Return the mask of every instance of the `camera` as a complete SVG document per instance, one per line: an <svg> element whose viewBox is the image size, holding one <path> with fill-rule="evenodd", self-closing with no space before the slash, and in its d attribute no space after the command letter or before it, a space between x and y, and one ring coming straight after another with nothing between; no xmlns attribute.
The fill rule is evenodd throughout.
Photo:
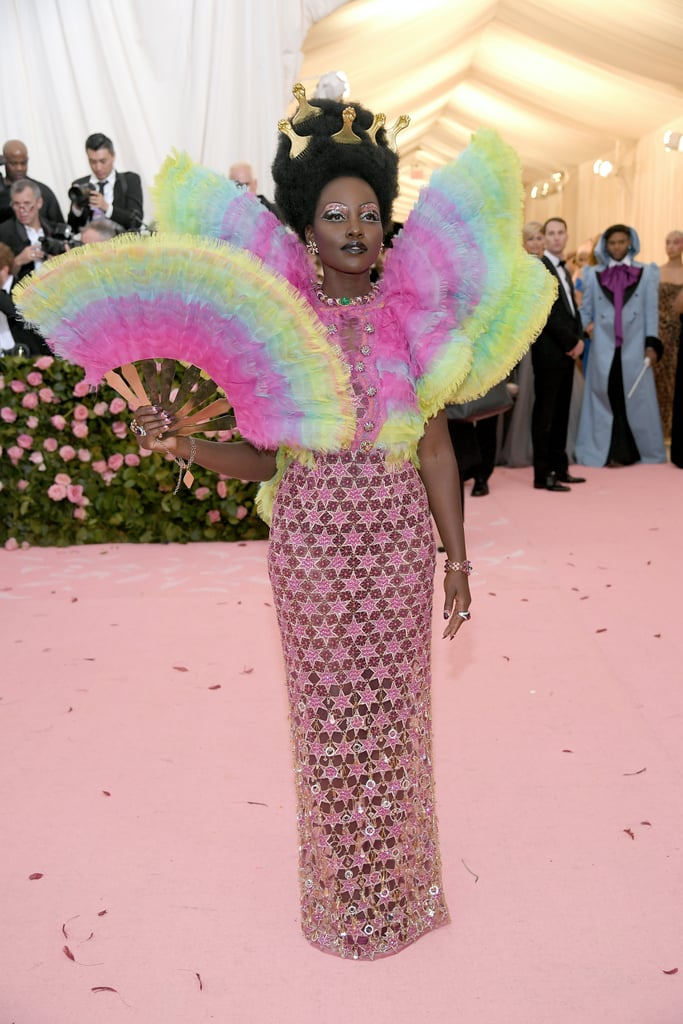
<svg viewBox="0 0 683 1024"><path fill-rule="evenodd" d="M54 224L51 236L41 235L38 239L45 257L61 255L74 245L72 241L73 234L72 230L68 224Z"/></svg>
<svg viewBox="0 0 683 1024"><path fill-rule="evenodd" d="M97 190L92 184L80 185L73 184L68 191L68 196L72 204L80 208L87 208L89 205L89 199L91 194L95 193Z"/></svg>

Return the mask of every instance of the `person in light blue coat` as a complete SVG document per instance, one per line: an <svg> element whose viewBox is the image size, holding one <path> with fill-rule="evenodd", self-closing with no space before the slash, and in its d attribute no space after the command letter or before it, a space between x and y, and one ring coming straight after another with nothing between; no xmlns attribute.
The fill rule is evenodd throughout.
<svg viewBox="0 0 683 1024"><path fill-rule="evenodd" d="M591 333L590 351L586 366L584 394L576 442L576 461L587 466L623 466L640 461L649 463L666 462L666 454L652 366L661 357L663 346L657 336L659 272L657 264L644 265L635 261L641 243L634 228L618 224L607 229L595 248L598 265L584 269L584 293L580 311L583 324Z"/></svg>

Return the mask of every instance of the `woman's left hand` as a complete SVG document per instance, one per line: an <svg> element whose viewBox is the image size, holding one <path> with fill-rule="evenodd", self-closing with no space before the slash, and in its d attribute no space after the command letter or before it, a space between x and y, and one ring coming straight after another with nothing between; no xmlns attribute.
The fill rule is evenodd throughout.
<svg viewBox="0 0 683 1024"><path fill-rule="evenodd" d="M469 611L471 599L468 576L461 571L450 571L445 574L444 585L445 598L443 614L445 619L449 619L441 638L453 639L458 631L465 622L469 620L470 615Z"/></svg>

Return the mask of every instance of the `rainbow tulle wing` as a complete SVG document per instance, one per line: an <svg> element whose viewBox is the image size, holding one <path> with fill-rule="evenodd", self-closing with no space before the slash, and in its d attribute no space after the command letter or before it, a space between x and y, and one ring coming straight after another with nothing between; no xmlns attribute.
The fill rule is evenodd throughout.
<svg viewBox="0 0 683 1024"><path fill-rule="evenodd" d="M556 293L556 283L539 260L526 254L521 244L523 201L520 167L516 154L493 130L480 130L457 160L434 172L429 185L421 193L387 259L384 280L385 295L396 295L408 306L404 320L418 380L418 398L425 419L450 402L465 402L482 395L512 370L543 326Z"/></svg>
<svg viewBox="0 0 683 1024"><path fill-rule="evenodd" d="M159 229L164 232L197 235L223 240L238 248L247 250L260 259L271 269L285 277L300 291L312 276L305 250L296 236L286 229L275 215L264 206L254 194L237 186L234 181L203 166L194 163L186 153L173 152L164 162L155 178L153 193Z"/></svg>
<svg viewBox="0 0 683 1024"><path fill-rule="evenodd" d="M87 381L96 384L113 368L148 359L177 359L201 368L222 388L232 406L240 433L259 448L275 449L281 446L323 451L339 449L353 437L355 425L347 368L333 351L312 309L282 277L271 272L251 254L220 242L184 236L125 236L77 249L50 261L14 290L15 300L26 320L35 324L57 354L85 369Z"/></svg>

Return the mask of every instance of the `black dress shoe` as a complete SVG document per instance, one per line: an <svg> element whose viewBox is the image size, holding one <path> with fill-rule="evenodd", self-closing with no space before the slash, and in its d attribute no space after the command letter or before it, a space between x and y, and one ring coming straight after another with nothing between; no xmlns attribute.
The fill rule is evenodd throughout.
<svg viewBox="0 0 683 1024"><path fill-rule="evenodd" d="M534 488L539 489L543 489L556 492L568 492L572 489L561 482L559 484L556 473L550 473L545 479L545 481L534 481Z"/></svg>
<svg viewBox="0 0 683 1024"><path fill-rule="evenodd" d="M481 496L485 496L489 494L489 488L487 482L484 480L475 480L471 493L471 497Z"/></svg>
<svg viewBox="0 0 683 1024"><path fill-rule="evenodd" d="M586 478L579 477L573 476L568 472L561 474L555 474L558 482L569 484L580 484L586 482Z"/></svg>

